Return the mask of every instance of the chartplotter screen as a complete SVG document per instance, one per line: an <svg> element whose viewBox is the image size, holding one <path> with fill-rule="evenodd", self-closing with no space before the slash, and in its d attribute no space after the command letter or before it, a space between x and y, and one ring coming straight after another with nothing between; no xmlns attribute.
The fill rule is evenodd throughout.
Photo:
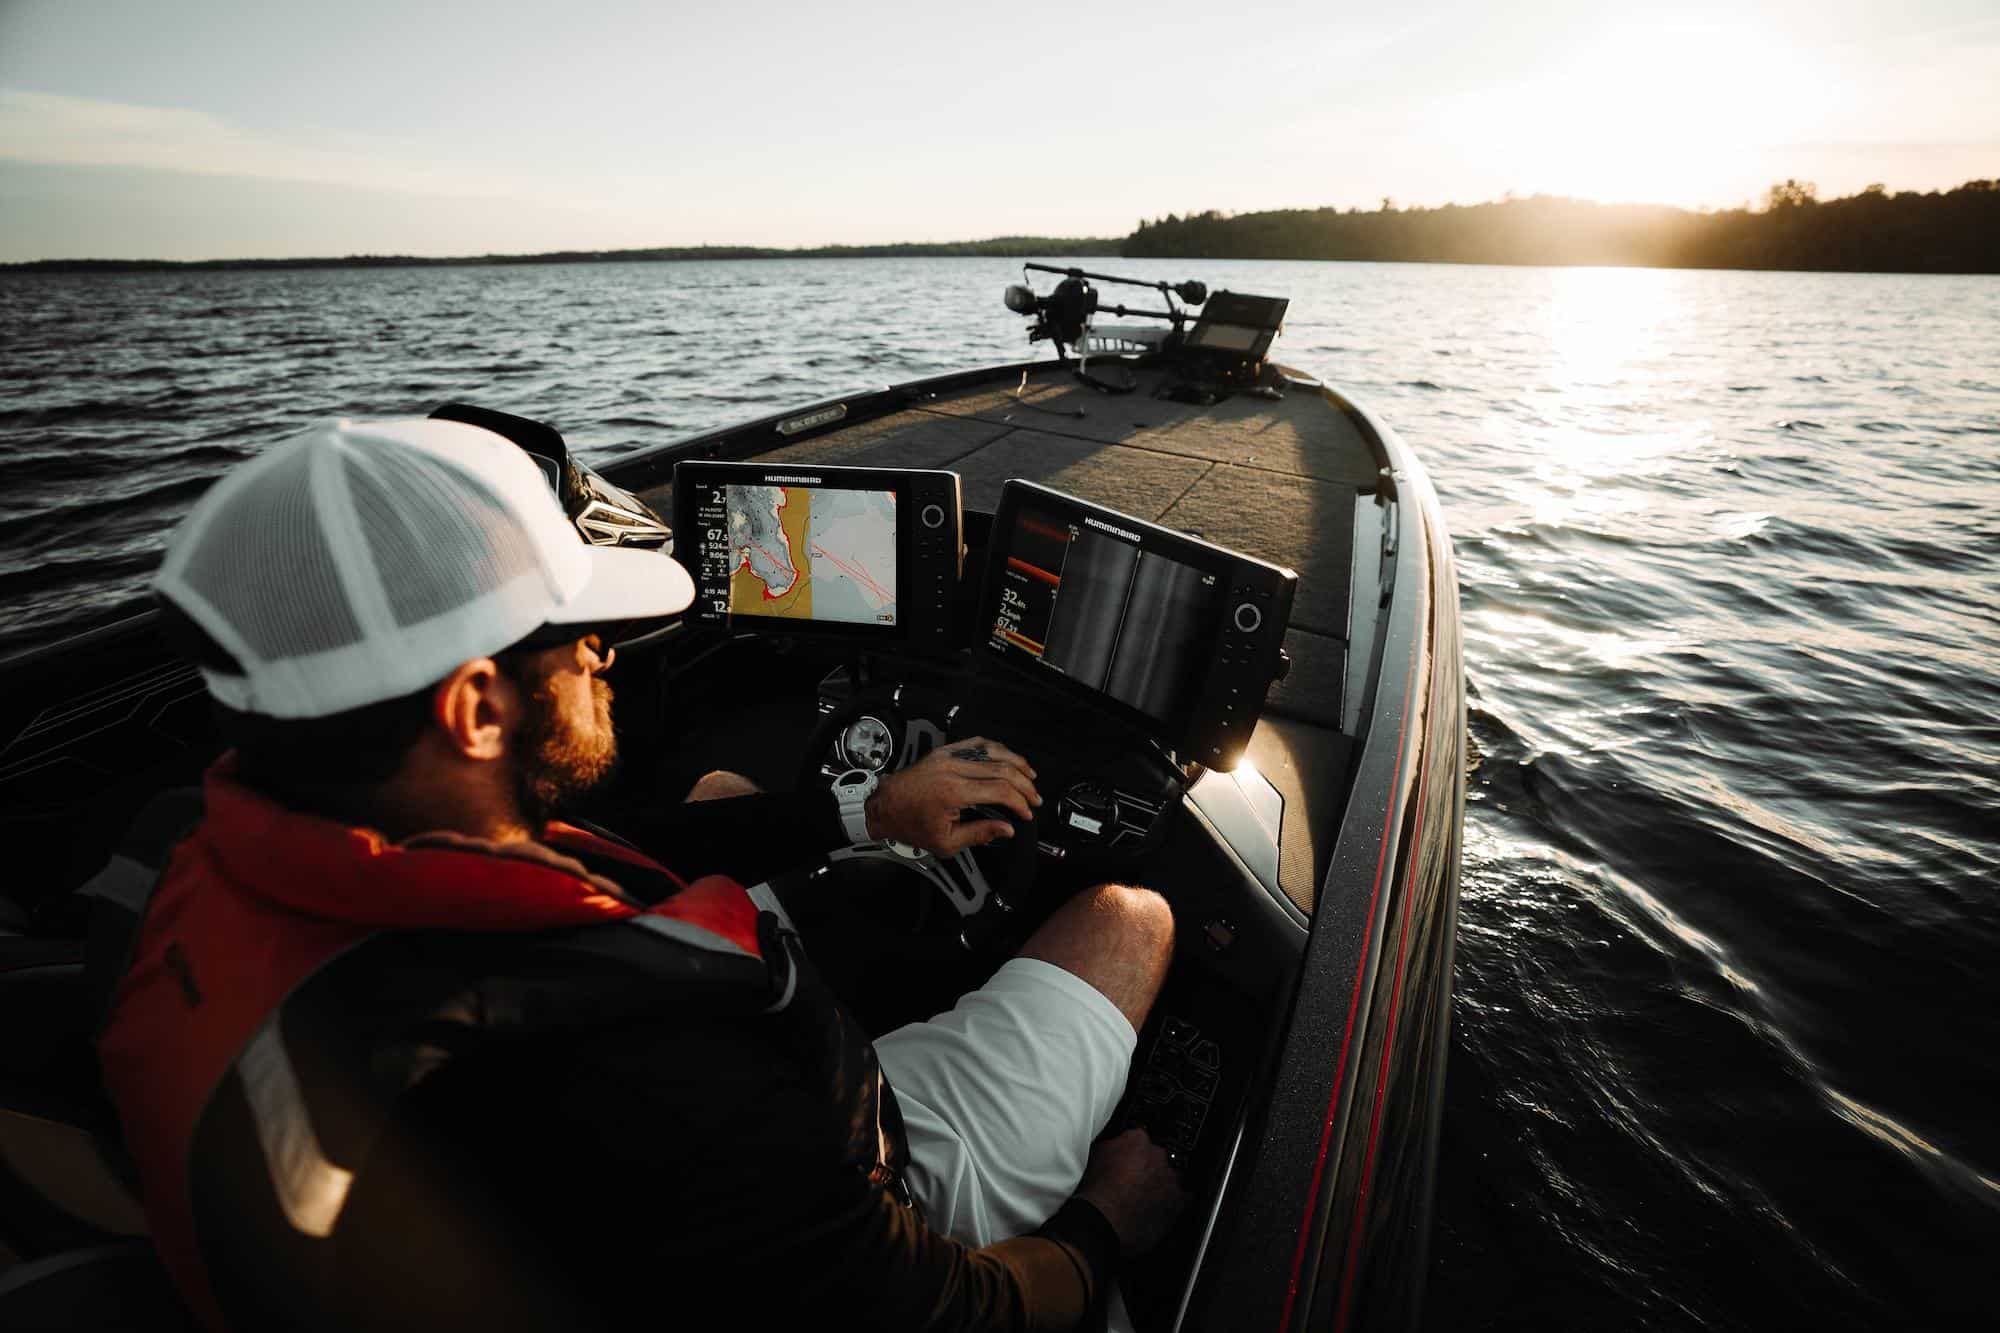
<svg viewBox="0 0 2000 1333"><path fill-rule="evenodd" d="M944 649L950 646L962 551L962 510L958 477L948 471L688 460L675 464L673 486L674 554L695 581L696 597L685 618L690 624L772 635L815 635Z"/></svg>
<svg viewBox="0 0 2000 1333"><path fill-rule="evenodd" d="M730 485L721 486L727 567L726 609L731 616L758 616L811 621L890 626L897 624L897 500L893 491L782 485Z"/></svg>

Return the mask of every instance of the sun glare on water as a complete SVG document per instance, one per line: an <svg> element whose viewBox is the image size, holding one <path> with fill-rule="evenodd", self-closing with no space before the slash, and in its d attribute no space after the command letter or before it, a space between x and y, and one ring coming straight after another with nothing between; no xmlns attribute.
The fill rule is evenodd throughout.
<svg viewBox="0 0 2000 1333"><path fill-rule="evenodd" d="M1631 482L1675 466L1675 461L1710 438L1706 420L1675 415L1669 407L1671 354L1690 322L1689 295L1685 275L1667 270L1580 267L1549 271L1547 297L1536 312L1547 350L1539 384L1538 424L1528 432L1537 462L1523 479L1521 497L1537 523L1552 526L1613 526L1630 523L1649 505L1650 489Z"/></svg>
<svg viewBox="0 0 2000 1333"><path fill-rule="evenodd" d="M1646 375L1653 360L1663 353L1662 331L1680 316L1679 274L1653 269L1576 267L1555 272L1545 312L1552 359L1551 376L1564 391L1612 387Z"/></svg>

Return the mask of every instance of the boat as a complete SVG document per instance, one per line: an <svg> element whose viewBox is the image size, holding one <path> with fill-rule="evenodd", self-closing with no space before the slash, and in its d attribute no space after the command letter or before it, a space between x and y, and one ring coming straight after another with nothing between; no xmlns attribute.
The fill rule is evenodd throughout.
<svg viewBox="0 0 2000 1333"><path fill-rule="evenodd" d="M1420 1319L1448 1042L1467 750L1461 636L1451 542L1431 483L1414 451L1351 394L1271 358L1285 301L1032 264L1005 300L1057 354L834 396L587 467L550 427L457 404L438 413L493 425L533 454L588 541L673 547L688 562L703 480L761 472L770 485L861 484L877 468L944 491L902 515L914 538L937 516L958 531L920 556L956 574L921 613L909 588L902 618L936 637L787 633L740 616L692 614L621 650L620 726L632 781L667 790L707 767L736 767L767 783L835 781L844 770L901 764L976 718L1042 767L1048 807L1011 859L941 865L890 847L813 869L878 886L853 898L895 918L909 992L856 999L866 1021L921 992L915 977L966 974L1069 890L1109 878L1159 889L1175 907L1176 966L1140 1044L1121 1119L1146 1125L1180 1160L1191 1204L1167 1240L1125 1272L1124 1295L1139 1330L1402 1328ZM0 1324L20 1328L104 1322L104 1301L135 1315L170 1299L142 1238L144 1222L116 1167L115 1133L88 1046L107 966L88 946L91 885L154 793L193 784L218 749L200 682L143 615L0 663L0 799L17 866L0 908ZM1140 708L1090 703L1092 685L1053 662L1055 632L1011 617L983 570L1030 511L1156 543L1202 568L1251 570L1242 603L1218 592L1223 637L1194 643L1201 690L1220 680L1255 697L1202 716L1203 753L1169 745ZM1130 307L1105 293L1143 288Z"/></svg>

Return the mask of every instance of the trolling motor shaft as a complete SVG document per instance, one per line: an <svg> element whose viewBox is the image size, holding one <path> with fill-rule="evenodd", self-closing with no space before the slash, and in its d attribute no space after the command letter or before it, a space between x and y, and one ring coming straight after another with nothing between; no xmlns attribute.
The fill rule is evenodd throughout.
<svg viewBox="0 0 2000 1333"><path fill-rule="evenodd" d="M1172 297L1176 295L1188 305L1201 305L1208 298L1205 283L1194 280L1187 280L1172 285L1162 280L1149 281L1087 271L1076 267L1064 268L1030 262L1023 265L1024 271L1037 271L1063 275L1069 278L1084 279L1142 287L1159 291L1172 307ZM1131 311L1136 314L1149 313L1141 311Z"/></svg>

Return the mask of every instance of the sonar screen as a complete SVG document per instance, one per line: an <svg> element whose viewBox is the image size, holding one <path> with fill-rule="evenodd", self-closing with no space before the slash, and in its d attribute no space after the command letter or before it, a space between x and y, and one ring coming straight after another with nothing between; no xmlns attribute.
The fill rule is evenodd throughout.
<svg viewBox="0 0 2000 1333"><path fill-rule="evenodd" d="M994 631L1011 647L1072 680L1169 725L1186 714L1215 625L1215 606L1221 594L1216 574L1143 549L1138 534L1088 515L1070 515L1024 505L1015 518L1012 549L1006 557Z"/></svg>
<svg viewBox="0 0 2000 1333"><path fill-rule="evenodd" d="M1113 704L1146 730L1208 762L1233 757L1255 722L1273 676L1297 578L1290 572L1029 483L1007 482L994 523L981 611L989 651L1001 661Z"/></svg>

